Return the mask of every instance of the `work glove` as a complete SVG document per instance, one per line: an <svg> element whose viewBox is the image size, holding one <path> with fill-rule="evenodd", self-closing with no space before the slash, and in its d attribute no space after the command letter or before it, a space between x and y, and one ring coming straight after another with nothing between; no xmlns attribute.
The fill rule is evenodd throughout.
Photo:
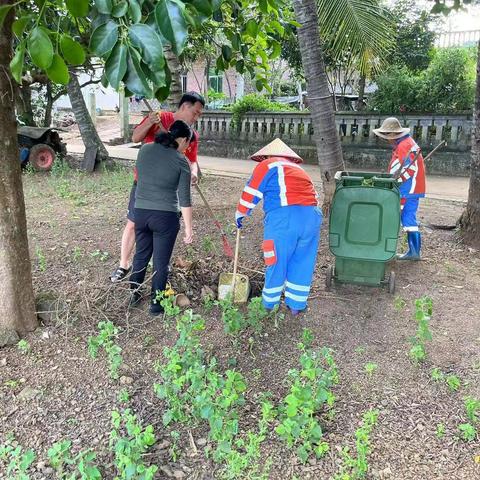
<svg viewBox="0 0 480 480"><path fill-rule="evenodd" d="M241 229L243 225L242 224L245 217L245 216L241 214L238 212L236 212L235 219L236 225L238 229Z"/></svg>

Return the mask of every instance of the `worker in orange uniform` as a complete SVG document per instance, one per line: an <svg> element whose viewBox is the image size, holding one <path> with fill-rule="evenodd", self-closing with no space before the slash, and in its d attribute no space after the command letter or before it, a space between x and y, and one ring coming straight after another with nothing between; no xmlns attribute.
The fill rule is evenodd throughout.
<svg viewBox="0 0 480 480"><path fill-rule="evenodd" d="M396 177L399 185L401 200L401 223L407 234L409 250L404 254L396 257L400 260L420 260L421 242L421 237L416 216L419 205L419 199L425 196L426 184L424 160L419 147L409 133L411 129L402 127L398 119L393 116L384 120L380 128L372 130L376 135L387 140L393 148L392 156L388 168L388 172Z"/></svg>
<svg viewBox="0 0 480 480"><path fill-rule="evenodd" d="M279 304L283 292L285 292L285 302L293 315L297 315L306 308L315 264L322 220L322 213L318 205L317 195L312 181L306 172L298 165L304 161L280 139L275 140L251 156L252 160L259 162L243 190L235 215L237 228L242 228L244 217L249 215L258 202L263 199L263 207L265 214L264 227L263 255L266 267L265 282L262 293L263 306L268 309L272 309Z"/></svg>

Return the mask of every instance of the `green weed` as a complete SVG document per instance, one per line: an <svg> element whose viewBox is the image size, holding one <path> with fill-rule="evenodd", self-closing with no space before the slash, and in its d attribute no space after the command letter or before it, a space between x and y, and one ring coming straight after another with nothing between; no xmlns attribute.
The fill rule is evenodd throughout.
<svg viewBox="0 0 480 480"><path fill-rule="evenodd" d="M208 255L216 250L215 244L214 243L209 235L205 235L202 240L202 248L204 252Z"/></svg>
<svg viewBox="0 0 480 480"><path fill-rule="evenodd" d="M38 266L39 271L43 273L44 272L46 271L47 267L46 257L42 250L38 245L35 250L37 258Z"/></svg>
<svg viewBox="0 0 480 480"><path fill-rule="evenodd" d="M0 467L3 462L3 470L5 473L7 479L22 480L29 480L30 478L28 471L35 460L36 456L33 450L28 450L24 451L22 447L12 441L7 440L6 444L0 445Z"/></svg>
<svg viewBox="0 0 480 480"><path fill-rule="evenodd" d="M118 394L118 401L121 403L128 403L130 400L130 395L128 389L125 388L121 390L120 391Z"/></svg>
<svg viewBox="0 0 480 480"><path fill-rule="evenodd" d="M430 341L432 337L429 327L429 323L432 315L432 302L431 298L425 296L415 301L415 318L418 324L416 334L411 340L412 346L409 353L410 358L417 364L426 360L426 349L425 347L426 341Z"/></svg>
<svg viewBox="0 0 480 480"><path fill-rule="evenodd" d="M366 373L369 377L372 377L375 372L378 368L378 364L369 362L364 365L364 369Z"/></svg>
<svg viewBox="0 0 480 480"><path fill-rule="evenodd" d="M458 426L459 432L460 430L461 437L464 441L469 442L475 440L477 434L475 426L469 423L463 423Z"/></svg>
<svg viewBox="0 0 480 480"><path fill-rule="evenodd" d="M25 355L29 353L30 353L31 349L29 342L24 339L22 339L17 343L17 347L20 352Z"/></svg>
<svg viewBox="0 0 480 480"><path fill-rule="evenodd" d="M154 476L158 469L156 465L146 466L143 461L143 456L156 441L153 426L149 425L144 428L131 411L127 409L121 413L117 411L112 411L112 430L110 434L110 448L114 453L115 457L114 462L117 472L116 478L120 480L153 480Z"/></svg>
<svg viewBox="0 0 480 480"><path fill-rule="evenodd" d="M301 366L301 370L293 369L289 371L290 387L288 395L284 398L279 407L278 425L274 430L286 443L289 448L295 446L297 454L302 462L306 462L312 452L319 458L325 454L329 448L327 443L322 440L323 432L316 416L323 408L332 408L336 398L330 389L338 382L338 374L331 350L325 347L318 352L311 349L313 338L311 331L304 329L303 342L298 345L302 353L299 360Z"/></svg>
<svg viewBox="0 0 480 480"><path fill-rule="evenodd" d="M175 305L175 296L168 293L168 291L157 291L156 294L155 302L160 302L160 304L164 309L165 315L168 317L175 317L180 314L181 310L179 306Z"/></svg>
<svg viewBox="0 0 480 480"><path fill-rule="evenodd" d="M471 423L475 424L479 421L478 416L480 412L480 400L469 396L468 396L464 398L464 405L467 417Z"/></svg>
<svg viewBox="0 0 480 480"><path fill-rule="evenodd" d="M108 357L110 373L111 378L116 379L119 377L118 372L123 360L121 355L122 349L115 343L115 339L118 337L119 331L117 327L110 321L102 321L98 323L99 334L94 337L92 336L88 338L88 349L92 358L97 358L99 349L103 347Z"/></svg>
<svg viewBox="0 0 480 480"><path fill-rule="evenodd" d="M90 255L92 258L100 260L101 262L105 262L109 257L110 256L109 252L105 251L102 251L98 249L96 249L96 250L90 253Z"/></svg>
<svg viewBox="0 0 480 480"><path fill-rule="evenodd" d="M436 427L436 435L439 439L443 438L446 432L446 428L444 424L442 423L438 423Z"/></svg>
<svg viewBox="0 0 480 480"><path fill-rule="evenodd" d="M370 435L377 422L379 414L379 410L369 410L363 414L361 427L358 428L355 433L356 445L356 457L353 458L348 447L344 447L341 452L343 465L342 465L340 473L335 476L335 480L356 480L362 478L364 478L368 471L368 465L367 458L371 451L370 444Z"/></svg>
<svg viewBox="0 0 480 480"><path fill-rule="evenodd" d="M71 451L72 444L70 440L64 440L64 441L56 443L49 449L47 454L51 465L56 471L58 478L68 480L73 480L78 478L82 480L98 480L102 478L100 471L94 463L96 455L92 450L81 451L74 456Z"/></svg>
<svg viewBox="0 0 480 480"><path fill-rule="evenodd" d="M404 309L405 308L407 304L405 300L401 297L400 296L396 296L394 300L394 307L396 311L400 311Z"/></svg>
<svg viewBox="0 0 480 480"><path fill-rule="evenodd" d="M460 380L457 376L452 374L453 375L450 375L446 376L445 380L447 384L449 389L452 391L458 391L461 385L461 381Z"/></svg>
<svg viewBox="0 0 480 480"><path fill-rule="evenodd" d="M433 368L431 372L431 378L436 382L443 382L445 377L443 372L438 368Z"/></svg>
<svg viewBox="0 0 480 480"><path fill-rule="evenodd" d="M81 248L77 246L75 246L72 252L72 258L74 262L78 262L82 257L83 256L83 252Z"/></svg>

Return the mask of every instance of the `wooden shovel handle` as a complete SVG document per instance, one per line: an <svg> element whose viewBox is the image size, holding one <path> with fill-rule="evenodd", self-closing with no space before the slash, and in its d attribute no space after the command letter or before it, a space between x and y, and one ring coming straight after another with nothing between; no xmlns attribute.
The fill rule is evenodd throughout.
<svg viewBox="0 0 480 480"><path fill-rule="evenodd" d="M240 233L241 233L240 229L237 229L235 248L234 263L233 270L232 291L232 301L234 301L235 297L235 283L238 265L239 249L240 237Z"/></svg>

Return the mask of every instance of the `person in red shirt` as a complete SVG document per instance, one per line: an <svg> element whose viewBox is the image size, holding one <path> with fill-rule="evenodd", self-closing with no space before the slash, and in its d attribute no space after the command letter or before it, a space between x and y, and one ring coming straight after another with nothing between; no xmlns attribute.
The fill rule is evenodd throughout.
<svg viewBox="0 0 480 480"><path fill-rule="evenodd" d="M199 118L203 112L205 101L203 97L196 92L186 92L181 99L177 111L172 113L167 111L156 112L152 112L139 123L135 128L132 135L132 142L152 143L158 133L167 132L172 124L178 120L182 120L190 126L194 124ZM135 196L137 176L136 168L134 170L134 182L130 194L127 216L127 221L122 235L120 264L110 277L111 282L117 282L123 279L130 271L129 263L135 244L135 221L134 217L135 205ZM194 131L194 138L185 152L191 168L192 184L195 184L198 180L198 166L197 162L198 144L198 133Z"/></svg>

